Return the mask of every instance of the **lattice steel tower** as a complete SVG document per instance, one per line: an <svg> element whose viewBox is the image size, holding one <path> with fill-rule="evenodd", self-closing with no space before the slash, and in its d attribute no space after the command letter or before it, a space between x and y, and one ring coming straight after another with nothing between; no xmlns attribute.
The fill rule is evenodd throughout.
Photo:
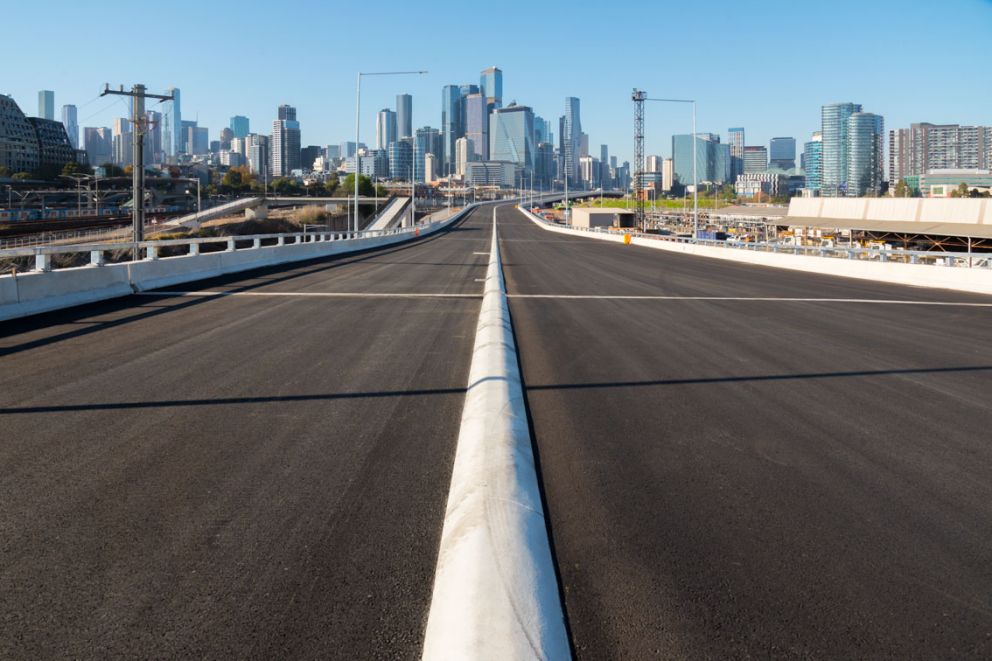
<svg viewBox="0 0 992 661"><path fill-rule="evenodd" d="M635 88L631 97L634 104L634 136L635 140L633 190L637 202L635 223L643 230L645 227L645 207L643 191L644 153L644 103L647 97L646 92Z"/></svg>

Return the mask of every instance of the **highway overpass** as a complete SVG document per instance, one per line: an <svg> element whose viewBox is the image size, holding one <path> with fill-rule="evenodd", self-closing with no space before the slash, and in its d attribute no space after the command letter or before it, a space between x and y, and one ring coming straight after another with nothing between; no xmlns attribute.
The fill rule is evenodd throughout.
<svg viewBox="0 0 992 661"><path fill-rule="evenodd" d="M992 653L992 449L986 440L992 417L991 297L976 294L906 287L717 260L545 231L508 204L495 210L499 251L535 465L570 653L579 659L794 657L988 658ZM422 655L467 389L492 254L493 211L484 206L441 233L407 244L243 273L4 323L0 332L0 612L0 658L57 656L417 658Z"/></svg>

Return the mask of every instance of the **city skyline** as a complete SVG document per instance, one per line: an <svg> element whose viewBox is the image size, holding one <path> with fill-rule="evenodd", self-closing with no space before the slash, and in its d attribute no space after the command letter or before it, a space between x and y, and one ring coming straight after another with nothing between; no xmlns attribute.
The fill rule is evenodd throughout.
<svg viewBox="0 0 992 661"><path fill-rule="evenodd" d="M523 54L506 48L496 39L474 44L470 56L455 59L424 49L408 56L371 53L348 65L321 70L321 83L315 86L310 69L274 60L264 43L250 50L246 66L222 70L180 66L148 49L139 37L148 27L130 32L123 12L116 43L119 48L139 48L136 57L107 58L105 52L83 53L69 64L7 71L2 92L11 94L22 108L32 109L39 89L55 90L55 106L77 105L79 127L108 127L127 111L124 100L98 97L104 83L129 85L139 82L160 93L175 86L183 91L183 116L211 129L212 140L235 114L249 117L253 126L267 126L273 119L272 109L285 102L299 109L303 144L336 144L354 135L354 77L358 70L395 69L398 59L429 71L428 75L406 79L385 78L363 84L362 143L375 144L375 111L395 107L395 95L407 92L414 96L412 126L441 128L441 89L446 85L477 84L480 70L497 65L503 72L503 105L515 101L533 108L535 114L555 122L565 96L582 99L584 129L593 144L606 144L622 160L629 160L633 152L631 87L646 89L652 96L678 96L698 99L698 130L726 136L729 127L744 126L751 145L768 145L771 137L792 136L802 145L819 126L819 107L835 102L856 100L886 118L886 126L907 126L914 122L989 124L990 91L955 83L955 72L990 49L983 37L992 25L992 2L953 0L944 9L970 18L953 26L915 22L905 4L886 2L867 7L849 2L834 3L829 11L774 2L768 10L777 20L742 12L736 33L770 44L764 53L749 52L749 77L734 78L733 45L716 43L696 55L691 71L713 72L673 80L619 47L618 54L632 56L622 67L589 64L585 78L577 78L552 47L537 40ZM646 112L646 153L670 156L670 136L689 132L688 114L681 108L651 103ZM650 19L625 31L641 32L640 38L658 39L651 31L652 17L671 23L706 14L738 9L730 3L712 1L691 12L685 7L660 8L636 1L631 8ZM416 10L387 2L382 7L381 36L386 42L422 19ZM669 41L659 52L691 52L677 47L700 40L732 39L732 33L690 26L684 31L663 31ZM204 9L203 21L248 28L251 12L231 12L232 3L218 2ZM70 21L60 21L53 30L69 35L96 20L81 8L66 5ZM891 75L881 63L905 62L914 69L913 80L925 80L929 93L921 95L904 77ZM510 1L505 13L487 18L486 29L495 35L512 23L510 14L523 4ZM926 36L941 42L944 48L921 58L910 45ZM27 45L27 35L13 34L0 47L8 59ZM761 71L778 72L788 61L803 62L786 84ZM813 50L807 42L812 28L831 37L831 47ZM440 27L458 22L443 11L431 15ZM268 29L298 29L289 16ZM353 9L335 8L336 22L352 15ZM335 43L347 44L358 37L342 31ZM31 12L27 8L13 7L11 19ZM329 10L315 5L306 10L319 16ZM858 21L849 21L852 7L858 7ZM258 75L278 66L280 75ZM260 88L258 80L275 81ZM781 41L789 34L796 42Z"/></svg>

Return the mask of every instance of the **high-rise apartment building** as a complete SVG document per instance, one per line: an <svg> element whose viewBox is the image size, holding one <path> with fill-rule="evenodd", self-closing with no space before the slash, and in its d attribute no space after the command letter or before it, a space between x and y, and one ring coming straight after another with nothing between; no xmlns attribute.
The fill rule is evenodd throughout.
<svg viewBox="0 0 992 661"><path fill-rule="evenodd" d="M464 102L464 136L470 140L475 157L470 161L489 161L489 123L486 98L480 93L466 95Z"/></svg>
<svg viewBox="0 0 992 661"><path fill-rule="evenodd" d="M731 159L731 179L736 181L736 175L744 173L744 164L745 130L742 126L728 129L728 141L730 149Z"/></svg>
<svg viewBox="0 0 992 661"><path fill-rule="evenodd" d="M471 144L471 140L465 137L462 137L456 140L455 153L455 173L460 176L465 176L467 163L471 162L475 155Z"/></svg>
<svg viewBox="0 0 992 661"><path fill-rule="evenodd" d="M389 174L393 179L407 181L411 180L413 157L412 138L406 138L389 144L387 151Z"/></svg>
<svg viewBox="0 0 992 661"><path fill-rule="evenodd" d="M301 136L300 125L296 118L296 109L288 105L281 105L278 110L278 119L273 121L271 149L272 171L274 177L286 177L291 175L292 171L301 168Z"/></svg>
<svg viewBox="0 0 992 661"><path fill-rule="evenodd" d="M480 75L480 93L486 98L488 109L490 110L502 107L503 84L502 79L502 71L498 68L494 66L483 70Z"/></svg>
<svg viewBox="0 0 992 661"><path fill-rule="evenodd" d="M768 154L765 146L745 146L743 153L743 173L747 174L765 172L768 168Z"/></svg>
<svg viewBox="0 0 992 661"><path fill-rule="evenodd" d="M811 140L805 143L803 155L803 167L806 177L806 188L813 191L819 191L822 186L822 134L819 130L812 134Z"/></svg>
<svg viewBox="0 0 992 661"><path fill-rule="evenodd" d="M992 169L992 126L962 126L955 124L937 125L929 123L914 123L907 129L895 129L889 132L889 180L891 185L908 176L919 176L938 169Z"/></svg>
<svg viewBox="0 0 992 661"><path fill-rule="evenodd" d="M166 90L166 95L170 95L174 98L162 103L162 136L163 148L167 157L171 160L175 160L178 156L184 152L184 145L185 139L182 132L181 93L179 89L174 87Z"/></svg>
<svg viewBox="0 0 992 661"><path fill-rule="evenodd" d="M853 114L864 110L860 104L848 103L835 103L822 106L821 114L822 153L821 158L821 194L830 197L847 195L849 182L848 169L848 151L849 147L848 130L848 120Z"/></svg>
<svg viewBox="0 0 992 661"><path fill-rule="evenodd" d="M396 142L397 138L397 128L396 113L388 108L384 108L377 113L376 122L376 149L387 150L390 143Z"/></svg>
<svg viewBox="0 0 992 661"><path fill-rule="evenodd" d="M79 149L79 131L77 115L77 107L71 104L62 106L62 121L71 144L74 149Z"/></svg>
<svg viewBox="0 0 992 661"><path fill-rule="evenodd" d="M412 96L408 94L401 94L396 96L396 110L398 139L413 137L412 108Z"/></svg>
<svg viewBox="0 0 992 661"><path fill-rule="evenodd" d="M579 184L579 161L581 150L581 138L582 132L580 114L580 100L575 97L565 97L565 113L560 120L560 155L562 163L561 174L570 183Z"/></svg>
<svg viewBox="0 0 992 661"><path fill-rule="evenodd" d="M38 117L48 120L55 120L55 114L54 91L48 90L42 90L38 92Z"/></svg>
<svg viewBox="0 0 992 661"><path fill-rule="evenodd" d="M533 113L530 107L513 104L506 107L494 109L490 115L490 160L511 162L521 167L524 177L528 179L533 170L535 153L533 121Z"/></svg>
<svg viewBox="0 0 992 661"><path fill-rule="evenodd" d="M233 133L234 138L246 138L250 132L250 121L248 117L237 115L230 118L229 127Z"/></svg>
<svg viewBox="0 0 992 661"><path fill-rule="evenodd" d="M271 172L271 142L269 136L249 133L245 138L247 164L251 173L264 180L268 180Z"/></svg>
<svg viewBox="0 0 992 661"><path fill-rule="evenodd" d="M847 195L859 197L864 196L877 196L881 194L884 174L883 149L884 122L882 116L871 113L855 112L848 119L848 136Z"/></svg>
<svg viewBox="0 0 992 661"><path fill-rule="evenodd" d="M442 124L441 129L444 145L444 154L440 165L442 174L455 169L456 151L455 143L460 138L465 136L467 119L466 112L466 100L468 96L481 93L479 86L472 84L446 85L442 91Z"/></svg>
<svg viewBox="0 0 992 661"><path fill-rule="evenodd" d="M796 142L794 137L775 137L771 139L769 147L769 167L785 170L791 170L795 168L796 150Z"/></svg>
<svg viewBox="0 0 992 661"><path fill-rule="evenodd" d="M648 155L646 158L645 172L650 173L654 173L661 172L663 157L656 155Z"/></svg>

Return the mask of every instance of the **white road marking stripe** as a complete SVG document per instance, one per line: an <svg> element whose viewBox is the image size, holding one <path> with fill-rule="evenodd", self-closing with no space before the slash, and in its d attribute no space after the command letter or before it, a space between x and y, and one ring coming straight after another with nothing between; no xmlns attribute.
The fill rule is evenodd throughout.
<svg viewBox="0 0 992 661"><path fill-rule="evenodd" d="M650 295L568 295L540 294L507 294L508 298L536 299L619 300L724 301L759 302L800 302L823 303L841 303L895 305L903 305L977 307L983 308L992 307L992 303L902 300L882 299L822 298L778 297L730 297L708 296L672 296Z"/></svg>
<svg viewBox="0 0 992 661"><path fill-rule="evenodd" d="M476 255L483 255L488 256L491 254L488 252L474 252L471 254Z"/></svg>
<svg viewBox="0 0 992 661"><path fill-rule="evenodd" d="M252 297L318 297L343 298L481 298L481 294L425 293L335 292L248 292L206 291L153 291L151 292L138 292L136 295L166 297L227 297L231 296Z"/></svg>

